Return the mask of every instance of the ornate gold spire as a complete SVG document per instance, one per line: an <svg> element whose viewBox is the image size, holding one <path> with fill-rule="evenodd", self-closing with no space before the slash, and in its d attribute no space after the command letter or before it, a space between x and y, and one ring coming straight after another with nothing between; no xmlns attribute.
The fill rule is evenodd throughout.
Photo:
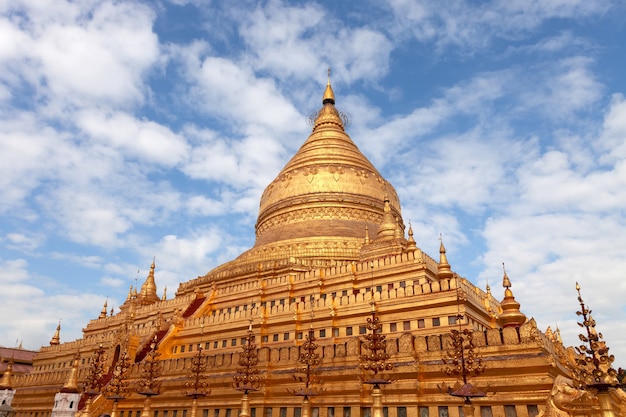
<svg viewBox="0 0 626 417"><path fill-rule="evenodd" d="M440 260L438 264L438 271L437 275L438 279L447 279L452 278L454 274L451 270L450 265L447 259L445 246L444 246L441 234L439 238L440 240Z"/></svg>
<svg viewBox="0 0 626 417"><path fill-rule="evenodd" d="M60 332L61 328L60 319L54 335L50 341L50 345L59 345L60 343Z"/></svg>
<svg viewBox="0 0 626 417"><path fill-rule="evenodd" d="M396 234L396 221L391 211L389 199L386 195L384 201L384 210L383 219L378 231L377 235L377 239L382 239L395 238Z"/></svg>
<svg viewBox="0 0 626 417"><path fill-rule="evenodd" d="M138 298L139 302L144 305L151 304L155 302L160 300L157 294L157 290L154 273L155 269L155 259L154 257L151 265L149 274L142 286Z"/></svg>
<svg viewBox="0 0 626 417"><path fill-rule="evenodd" d="M408 235L409 237L407 243L407 251L413 252L417 249L416 242L414 238L414 234L413 231L412 226L409 222L409 226Z"/></svg>
<svg viewBox="0 0 626 417"><path fill-rule="evenodd" d="M7 367L2 377L2 379L0 379L0 390L12 390L13 386L12 378L13 364L13 358L8 362Z"/></svg>
<svg viewBox="0 0 626 417"><path fill-rule="evenodd" d="M512 286L503 264L503 286L505 289L504 299L501 303L501 307L503 311L499 316L497 322L499 326L503 328L508 327L518 327L526 322L526 317L520 310L520 304L516 302L510 287Z"/></svg>
<svg viewBox="0 0 626 417"><path fill-rule="evenodd" d="M109 300L105 300L105 302L103 306L103 308L98 318L100 319L108 317L107 316L107 301Z"/></svg>

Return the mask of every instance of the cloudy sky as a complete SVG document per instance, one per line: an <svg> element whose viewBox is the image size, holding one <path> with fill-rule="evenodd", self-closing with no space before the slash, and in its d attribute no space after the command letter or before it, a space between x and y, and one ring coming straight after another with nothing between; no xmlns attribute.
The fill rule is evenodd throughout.
<svg viewBox="0 0 626 417"><path fill-rule="evenodd" d="M399 192L405 222L412 223L418 245L435 258L442 232L453 269L483 288L488 283L500 299L503 261L523 311L537 320L541 329L559 327L567 344L578 344L576 280L619 366L626 366L626 68L626 7L621 1L529 0L422 2L408 0L318 1L205 1L13 0L0 3L0 345L36 349L48 343L60 319L62 342L77 339L88 320L97 317L106 299L114 309L125 300L130 286L142 283L155 256L158 291L172 297L179 283L201 275L252 246L260 193L308 136L307 115L319 108L329 66L338 107L352 117L348 134Z"/></svg>

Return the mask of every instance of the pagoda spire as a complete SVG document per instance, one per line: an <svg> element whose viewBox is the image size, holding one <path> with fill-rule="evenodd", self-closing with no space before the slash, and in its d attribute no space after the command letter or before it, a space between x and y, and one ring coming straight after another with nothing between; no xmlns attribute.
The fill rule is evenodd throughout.
<svg viewBox="0 0 626 417"><path fill-rule="evenodd" d="M454 274L451 270L450 265L448 262L446 254L446 249L443 243L443 239L440 233L439 241L440 239L440 260L438 266L438 270L437 275L438 279L447 279L452 278Z"/></svg>
<svg viewBox="0 0 626 417"><path fill-rule="evenodd" d="M60 319L55 332L55 333L50 341L50 344L51 346L60 344L60 337L61 323Z"/></svg>
<svg viewBox="0 0 626 417"><path fill-rule="evenodd" d="M107 310L108 304L107 306L108 299L104 302L103 308L98 318L100 319L108 317L107 316Z"/></svg>
<svg viewBox="0 0 626 417"><path fill-rule="evenodd" d="M409 223L408 235L409 237L407 241L407 251L413 252L417 249L416 242L414 238L414 233L412 227L413 226Z"/></svg>
<svg viewBox="0 0 626 417"><path fill-rule="evenodd" d="M389 198L385 194L384 201L384 210L383 219L377 234L377 239L390 239L395 238L396 234L397 223L395 218L391 211Z"/></svg>
<svg viewBox="0 0 626 417"><path fill-rule="evenodd" d="M497 322L502 328L509 327L518 327L526 322L526 317L520 310L520 304L516 301L512 291L510 288L512 285L505 268L504 263L503 264L503 286L505 289L504 298L501 303L501 307L503 311L499 316Z"/></svg>
<svg viewBox="0 0 626 417"><path fill-rule="evenodd" d="M144 305L151 304L157 301L160 301L160 298L157 294L157 288L155 280L155 257L153 259L148 276L142 286L140 291L138 295L138 301Z"/></svg>
<svg viewBox="0 0 626 417"><path fill-rule="evenodd" d="M323 108L313 115L312 115L311 119L313 122L313 131L315 132L323 126L327 128L335 129L339 128L340 131L344 131L344 127L348 123L348 119L346 115L338 111L335 107L335 97L330 80L330 67L328 70L328 79L322 100Z"/></svg>

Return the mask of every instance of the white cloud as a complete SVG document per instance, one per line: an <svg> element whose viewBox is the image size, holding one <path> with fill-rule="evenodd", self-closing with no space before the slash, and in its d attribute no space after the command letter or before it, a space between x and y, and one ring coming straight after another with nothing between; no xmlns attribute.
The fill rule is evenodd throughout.
<svg viewBox="0 0 626 417"><path fill-rule="evenodd" d="M254 12L245 18L240 31L245 40L252 48L254 56L249 59L250 65L259 70L270 70L281 79L303 80L320 79L320 72L328 66L332 67L335 81L349 83L359 80L377 80L388 72L389 61L393 46L385 34L368 27L350 27L345 25L316 4L310 4L295 7L280 1L270 1L265 8L257 7ZM327 29L335 26L335 30Z"/></svg>
<svg viewBox="0 0 626 417"><path fill-rule="evenodd" d="M624 169L623 165L626 158L626 101L621 93L613 95L610 108L605 117L603 130L598 141L593 141L592 144L595 148L606 153L599 160L604 164L618 163L620 169Z"/></svg>
<svg viewBox="0 0 626 417"><path fill-rule="evenodd" d="M471 54L478 50L483 50L492 45L496 39L517 39L528 36L543 24L552 19L564 19L583 20L603 15L612 8L610 0L592 2L573 0L546 2L539 0L493 1L477 5L471 2L461 2L447 3L445 8L438 4L424 4L406 0L391 0L389 3L394 19L387 29L401 40L409 33L422 42L435 42L439 53L448 52L450 47L455 46L462 54Z"/></svg>
<svg viewBox="0 0 626 417"><path fill-rule="evenodd" d="M77 292L72 294L64 285L53 285L49 288L56 288L67 293L63 295L53 293L41 282L47 279L43 277L32 278L28 263L22 259L0 260L0 284L2 285L4 301L0 305L0 315L11 318L0 323L0 330L5 341L16 341L16 346L23 341L26 348L34 349L39 347L37 343L43 344L53 336L53 330L60 319L68 322L66 337L76 338L81 335L81 327L87 322L88 317L82 315L82 311L90 311L94 305L101 303L100 298L88 292Z"/></svg>
<svg viewBox="0 0 626 417"><path fill-rule="evenodd" d="M64 233L74 242L87 243L94 245L111 246L121 244L118 241L119 235L128 232L132 227L132 223L128 217L123 215L112 200L97 193L82 192L69 189L62 189L56 191L55 210L55 216L65 227Z"/></svg>
<svg viewBox="0 0 626 417"><path fill-rule="evenodd" d="M126 113L117 112L103 113L91 110L78 113L76 119L77 125L93 138L112 148L122 150L126 156L150 163L160 164L171 167L177 164L187 157L189 147L183 138L173 132L169 128L149 120L139 120Z"/></svg>
<svg viewBox="0 0 626 417"><path fill-rule="evenodd" d="M2 78L15 87L23 80L37 90L43 104L54 112L59 112L70 106L96 102L113 104L118 106L141 102L144 95L144 86L141 77L156 61L159 53L157 37L152 31L153 12L145 6L134 2L89 2L73 3L62 1L37 7L36 3L28 4L16 2L9 8L10 14L1 21L0 31L17 36L10 38L18 42L16 48L0 47L0 60L4 55L6 72Z"/></svg>
<svg viewBox="0 0 626 417"><path fill-rule="evenodd" d="M242 17L244 21L239 31L247 43L253 48L254 54L251 64L260 69L280 70L284 76L294 76L299 78L303 76L310 78L320 65L319 57L316 51L319 47L314 38L318 31L316 30L323 21L326 13L316 4L307 4L301 7L290 7L279 1L270 1L265 8L258 7L250 14ZM290 57L286 61L285 57Z"/></svg>
<svg viewBox="0 0 626 417"><path fill-rule="evenodd" d="M599 328L609 339L622 340L617 329L622 327L623 307L622 294L626 292L623 276L626 265L626 214L623 209L626 205L626 165L623 159L609 159L613 165L599 163L612 150L604 148L605 154L594 154L593 164L575 164L580 158L575 153L590 153L592 148L587 144L562 149L551 149L541 153L539 157L523 163L515 173L515 193L501 209L495 212L486 223L484 234L487 250L483 256L485 268L481 276L485 278L497 276L497 265L504 260L514 285L516 296L527 313L537 316L542 327L555 324L546 322L546 316L556 320L566 320L577 308L574 284L578 280L583 287L586 300L597 309ZM618 96L607 111L600 138L613 135L615 126L612 116L621 109L622 101ZM567 343L574 343L575 330L568 329ZM588 142L596 143L591 137Z"/></svg>
<svg viewBox="0 0 626 417"><path fill-rule="evenodd" d="M5 241L6 243L6 247L13 250L28 252L38 249L45 240L45 236L41 233L37 234L28 232L29 233L7 233L4 238L0 237L0 242Z"/></svg>
<svg viewBox="0 0 626 417"><path fill-rule="evenodd" d="M237 121L245 127L249 125L260 126L269 129L276 134L293 131L292 124L293 120L303 119L288 100L279 93L273 81L267 78L257 78L251 70L230 60L219 57L208 57L202 61L199 67L189 69L200 89L194 92L200 100L200 104L209 112L226 118L230 121ZM241 132L241 127L233 124L232 129Z"/></svg>
<svg viewBox="0 0 626 417"><path fill-rule="evenodd" d="M209 216L222 215L227 213L226 206L222 200L211 199L201 195L196 195L190 197L186 202L187 210L194 216Z"/></svg>

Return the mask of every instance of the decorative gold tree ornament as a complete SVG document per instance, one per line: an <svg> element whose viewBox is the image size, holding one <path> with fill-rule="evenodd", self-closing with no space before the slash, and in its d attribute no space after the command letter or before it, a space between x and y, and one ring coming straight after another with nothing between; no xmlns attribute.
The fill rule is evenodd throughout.
<svg viewBox="0 0 626 417"><path fill-rule="evenodd" d="M303 396L305 401L311 396L319 394L321 390L320 388L315 388L313 384L319 384L320 380L316 376L318 372L318 368L321 362L321 358L317 351L319 347L315 342L314 329L311 327L305 337L305 341L300 349L300 354L298 360L301 366L297 367L293 376L294 380L305 385L298 389L289 389L290 392L297 396Z"/></svg>
<svg viewBox="0 0 626 417"><path fill-rule="evenodd" d="M382 324L376 313L376 308L374 300L374 294L372 290L371 313L371 317L367 317L367 323L366 328L370 331L364 337L362 345L366 352L359 355L359 367L363 373L361 376L363 384L371 384L373 387L372 394L372 417L383 417L382 393L379 385L391 384L391 380L383 374L393 369L393 365L387 361L390 357L386 350L386 336L382 334Z"/></svg>
<svg viewBox="0 0 626 417"><path fill-rule="evenodd" d="M564 363L571 371L571 379L558 376L546 404L546 410L557 415L588 416L595 417L616 417L626 415L626 393L622 390L623 386L617 378L618 374L611 365L615 358L608 353L609 349L602 339L602 334L595 330L596 323L582 298L580 291L580 285L576 282L576 288L581 309L575 313L582 318L582 322L576 323L586 331L580 334L579 339L584 343L579 346L568 350L569 355Z"/></svg>
<svg viewBox="0 0 626 417"><path fill-rule="evenodd" d="M300 347L298 362L301 364L294 369L293 379L297 382L305 385L299 388L287 388L287 391L294 395L303 397L301 411L301 417L311 417L311 406L309 397L319 394L322 390L321 388L314 388L313 384L321 384L320 380L316 376L321 361L321 357L317 352L318 346L315 342L314 330L313 326L314 312L313 308L315 299L311 294L310 299L311 310L310 308L310 327L308 333L305 337L305 341ZM320 286L322 285L320 280Z"/></svg>
<svg viewBox="0 0 626 417"><path fill-rule="evenodd" d="M243 392L241 413L240 411L239 417L250 417L250 411L248 393L251 391L256 391L260 389L260 381L259 372L257 368L258 360L258 351L254 342L255 338L252 329L252 320L250 320L248 331L245 343L242 347L242 351L239 358L238 365L241 367L237 369L237 373L233 377L233 386L235 389Z"/></svg>
<svg viewBox="0 0 626 417"><path fill-rule="evenodd" d="M371 316L367 318L367 322L366 327L370 332L364 336L362 347L367 351L359 356L360 362L359 367L366 374L362 377L363 383L372 384L375 388L379 388L379 385L387 384L391 383L390 379L383 375L385 371L392 371L393 365L388 362L390 356L386 352L386 336L382 334L382 323L377 316L374 301L370 302L372 307ZM373 374L368 379L367 374Z"/></svg>
<svg viewBox="0 0 626 417"><path fill-rule="evenodd" d="M203 353L202 345L201 342L198 346L197 353L191 359L190 373L188 375L188 380L183 384L184 390L184 394L192 399L191 417L196 417L197 413L197 399L206 396L210 393L210 384L208 381L208 375L206 374L207 366L207 358ZM201 341L203 336L204 323L201 323Z"/></svg>
<svg viewBox="0 0 626 417"><path fill-rule="evenodd" d="M106 398L113 401L113 406L111 414L111 417L117 417L117 403L120 401L125 399L129 389L128 373L130 368L130 358L125 350L120 356L113 370L111 379L105 388Z"/></svg>
<svg viewBox="0 0 626 417"><path fill-rule="evenodd" d="M85 381L82 385L82 391L87 397L84 414L87 417L91 417L91 405L94 397L101 393L104 383L103 379L106 359L105 354L105 350L101 342L99 346L95 351L89 363L89 366Z"/></svg>
<svg viewBox="0 0 626 417"><path fill-rule="evenodd" d="M462 323L465 317L460 311L460 304L464 297L460 289L457 289L457 301L459 304L459 309L455 319L459 329L451 330L450 335L451 345L446 354L447 358L442 359L444 366L442 370L445 375L460 377L452 388L444 383L439 387L452 396L464 398L464 403L463 407L465 416L470 417L474 415L474 407L470 398L485 397L486 393L476 387L468 381L468 377L472 375L477 376L485 372L485 366L482 360L475 352L476 347L473 341L473 330L469 328L462 329Z"/></svg>
<svg viewBox="0 0 626 417"><path fill-rule="evenodd" d="M614 361L614 356L608 353L609 349L603 339L602 333L598 333L595 328L596 323L591 314L592 310L588 309L585 305L580 292L580 286L577 281L576 288L578 295L578 299L581 309L575 313L582 318L582 322L577 323L580 327L585 329L585 334L579 334L579 339L584 343L575 348L579 356L575 360L576 367L573 370L573 378L576 384L581 388L585 387L597 389L601 391L611 387L615 387L620 385L617 377L617 372L611 365Z"/></svg>
<svg viewBox="0 0 626 417"><path fill-rule="evenodd" d="M138 381L137 391L139 394L145 396L144 405L141 417L150 417L151 401L152 397L160 394L161 386L161 382L159 379L162 372L162 365L159 360L160 354L157 349L157 336L155 335L150 345L150 350L143 361L142 368L142 378Z"/></svg>

